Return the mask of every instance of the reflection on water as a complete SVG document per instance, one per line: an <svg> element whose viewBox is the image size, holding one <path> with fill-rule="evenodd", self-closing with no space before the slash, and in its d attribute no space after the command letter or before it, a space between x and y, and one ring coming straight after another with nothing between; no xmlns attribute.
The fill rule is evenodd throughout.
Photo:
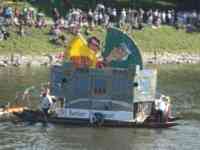
<svg viewBox="0 0 200 150"><path fill-rule="evenodd" d="M19 150L181 150L199 150L200 144L200 120L195 118L195 114L199 115L199 98L200 90L199 86L200 76L200 67L193 65L180 66L182 65L172 66L165 65L158 68L159 72L158 81L158 91L171 96L174 101L174 110L188 115L187 119L180 121L181 125L168 129L162 130L140 129L109 128L71 128L63 126L53 125L49 125L46 127L39 123L31 126L26 124L15 124L8 122L4 122L0 123L0 150L10 150L14 149ZM42 82L47 82L49 73L47 68L15 68L11 69L7 68L0 68L0 100L12 100L15 95L16 91L23 91L28 87L32 86L39 87Z"/></svg>
<svg viewBox="0 0 200 150"><path fill-rule="evenodd" d="M17 92L24 92L27 88L32 87L40 87L41 84L48 81L49 77L49 69L45 67L37 67L27 68L29 67L22 68L9 67L5 68L0 68L0 100L13 101Z"/></svg>
<svg viewBox="0 0 200 150"><path fill-rule="evenodd" d="M44 127L40 125L29 126L24 124L22 125L14 125L10 123L0 123L0 134L1 138L0 143L0 150L12 149L23 150L88 150L151 150L198 150L200 146L200 142L196 139L200 139L200 126L198 121L193 120L189 122L181 122L182 126L178 126L171 129L160 130L140 129L129 129L121 128L123 129L114 128L116 129L108 128L69 128L62 126L56 126L49 128Z"/></svg>
<svg viewBox="0 0 200 150"><path fill-rule="evenodd" d="M200 81L200 69L199 64L195 65L164 65L161 67L157 69L159 70L158 77L158 90L172 97L172 103L174 104L176 112L180 112L186 114L189 119L191 115L195 116L196 119L199 115L200 113L200 100L199 102L200 94L200 87L199 89Z"/></svg>

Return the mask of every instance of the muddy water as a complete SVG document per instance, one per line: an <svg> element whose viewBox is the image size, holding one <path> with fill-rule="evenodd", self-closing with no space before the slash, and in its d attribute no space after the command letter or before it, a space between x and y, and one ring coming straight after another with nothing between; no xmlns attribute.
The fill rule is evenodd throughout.
<svg viewBox="0 0 200 150"><path fill-rule="evenodd" d="M162 66L157 66L158 72L158 92L159 92L172 96L173 108L174 112L184 116L184 120L179 121L181 125L168 129L161 130L139 129L126 129L104 128L68 128L68 127L50 124L46 127L39 123L31 126L27 124L15 124L8 122L0 122L0 150L14 150L12 149L21 150L181 150L200 150L200 98L200 67L197 65L164 65ZM39 87L40 84L48 81L48 68L43 67L41 68L0 68L0 101L12 101L16 91L23 91L28 87L32 86Z"/></svg>

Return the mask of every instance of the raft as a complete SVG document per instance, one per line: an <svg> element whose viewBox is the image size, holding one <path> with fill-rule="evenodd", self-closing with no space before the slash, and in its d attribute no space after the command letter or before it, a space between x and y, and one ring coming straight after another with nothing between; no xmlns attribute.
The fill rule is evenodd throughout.
<svg viewBox="0 0 200 150"><path fill-rule="evenodd" d="M179 125L177 124L179 123L171 122L171 120L167 121L169 122L146 122L140 123L133 121L122 121L108 120L104 120L100 122L91 123L89 119L73 118L59 118L55 116L51 115L47 116L42 112L38 110L25 110L22 112L14 112L14 116L15 114L20 120L24 122L28 122L32 124L40 122L41 123L48 124L46 123L60 124L68 126L85 127L110 127L129 128L168 128ZM173 120L175 120L175 117L173 117Z"/></svg>
<svg viewBox="0 0 200 150"><path fill-rule="evenodd" d="M90 127L116 127L139 128L168 128L179 124L174 122L177 118L161 118L166 120L159 122L160 118L155 117L153 114L155 108L156 92L157 72L155 68L151 68L145 69L143 63L140 51L133 39L123 32L115 28L108 28L103 51L98 51L99 45L98 39L93 37L93 42L85 39L80 35L74 37L65 50L63 63L50 66L50 83L48 87L45 87L42 96L43 101L53 113L47 114L37 109L12 109L7 111L13 114L21 120L21 121L33 123L41 122L45 124L49 123L62 124L69 126ZM168 109L171 103L167 103ZM41 104L41 108L46 109L46 107L44 108Z"/></svg>

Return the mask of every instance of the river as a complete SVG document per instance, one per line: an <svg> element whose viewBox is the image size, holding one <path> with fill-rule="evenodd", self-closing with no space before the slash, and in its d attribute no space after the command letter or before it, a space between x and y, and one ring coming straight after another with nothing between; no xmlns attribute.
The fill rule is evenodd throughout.
<svg viewBox="0 0 200 150"><path fill-rule="evenodd" d="M9 122L0 122L0 150L200 150L200 103L199 99L200 95L200 69L199 65L162 65L156 67L158 71L158 92L163 93L172 97L173 108L173 112L183 116L183 120L179 121L180 125L169 129L158 129L160 130L148 129L104 128L71 128L64 126L50 124L46 127L39 123L34 125L20 124L16 124ZM44 83L48 81L49 73L48 68L44 67L20 68L0 68L0 101L8 101L12 102L17 91L23 91L29 86L39 87L41 83Z"/></svg>

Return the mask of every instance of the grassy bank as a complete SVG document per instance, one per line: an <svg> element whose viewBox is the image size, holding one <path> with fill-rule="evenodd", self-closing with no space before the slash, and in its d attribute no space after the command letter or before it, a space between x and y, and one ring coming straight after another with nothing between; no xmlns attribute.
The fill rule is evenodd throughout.
<svg viewBox="0 0 200 150"><path fill-rule="evenodd" d="M17 30L18 29L10 29L13 31L10 31L10 37L8 40L0 41L0 54L18 53L25 54L38 54L55 52L63 50L63 47L59 46L59 47L49 41L49 37L48 32L49 34L49 30L48 28L44 29L28 28L29 29L25 29L25 34L27 35L23 36L18 35Z"/></svg>
<svg viewBox="0 0 200 150"><path fill-rule="evenodd" d="M192 53L200 53L200 33L187 33L183 30L177 30L172 27L164 26L158 29L154 29L147 27L142 31L135 30L134 29L132 33L128 33L134 38L137 43L138 47L144 52L152 52L156 51L160 53L166 52L177 53L183 52ZM50 28L43 29L27 28L26 31L26 36L21 37L17 33L17 29L9 28L11 34L9 40L0 41L0 54L20 53L25 54L35 54L50 53L54 52L63 51L64 46L59 46L54 44L49 41L49 37L48 33ZM102 41L105 37L105 32L102 28L98 28L90 34L96 35L97 37L101 37ZM69 38L72 34L66 33L64 34Z"/></svg>
<svg viewBox="0 0 200 150"><path fill-rule="evenodd" d="M152 52L156 50L156 51L161 53L164 52L178 53L182 52L195 53L199 53L200 51L200 33L196 32L192 33L186 33L185 30L176 30L175 28L167 26L164 26L158 29L146 28L142 31L133 31L133 33L132 35L138 44L142 51L147 52Z"/></svg>
<svg viewBox="0 0 200 150"><path fill-rule="evenodd" d="M200 33L196 32L197 33L186 33L185 30L176 30L174 27L164 26L158 29L153 29L149 27L145 27L143 31L133 30L129 35L133 37L137 43L139 48L144 52L152 52L156 51L159 53L167 52L174 53L186 52L189 53L200 53ZM14 29L10 27L9 32L10 30L11 37L6 41L0 41L0 54L20 53L25 54L35 54L37 55L43 53L50 53L54 52L63 51L64 46L57 46L49 41L49 37L48 33L50 28L42 29L43 30L33 28L29 28L25 29L28 35L21 37L16 33L18 29ZM10 0L13 3L8 3L9 1L2 1L4 6L9 5L23 9L22 8L31 6L45 13L47 18L47 19L51 19L51 10L53 6L48 0L39 1L36 3L31 3L24 1L19 1L13 2ZM101 27L92 32L92 34L97 36L103 41L105 37L105 32ZM82 4L84 8L85 6L83 0L76 0L72 1L72 7L81 7ZM127 3L131 1L125 0L119 0L114 3L119 3L118 6L123 6L123 3ZM138 5L143 2L147 5L150 1L144 0L139 3L138 1ZM152 0L151 3L152 6L156 6L157 1ZM167 6L164 0L158 2L163 2L162 5ZM67 33L65 33L68 39L71 35ZM176 4L169 0L170 4ZM161 6L157 8L162 8ZM133 1L136 2L136 0Z"/></svg>

